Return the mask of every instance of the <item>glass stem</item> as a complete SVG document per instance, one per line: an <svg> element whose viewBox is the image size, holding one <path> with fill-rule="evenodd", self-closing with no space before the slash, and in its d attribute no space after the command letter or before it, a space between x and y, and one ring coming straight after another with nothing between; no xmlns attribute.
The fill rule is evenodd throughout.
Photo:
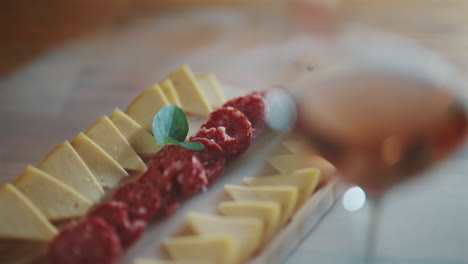
<svg viewBox="0 0 468 264"><path fill-rule="evenodd" d="M375 254L376 252L377 236L378 228L380 217L380 198L371 198L368 200L369 206L369 220L367 236L367 244L365 247L365 255L364 264L370 264L374 263Z"/></svg>
<svg viewBox="0 0 468 264"><path fill-rule="evenodd" d="M375 257L378 227L380 219L380 198L372 197L369 196L365 207L361 210L352 214L351 218L352 224L352 254L353 264L371 264L375 263Z"/></svg>

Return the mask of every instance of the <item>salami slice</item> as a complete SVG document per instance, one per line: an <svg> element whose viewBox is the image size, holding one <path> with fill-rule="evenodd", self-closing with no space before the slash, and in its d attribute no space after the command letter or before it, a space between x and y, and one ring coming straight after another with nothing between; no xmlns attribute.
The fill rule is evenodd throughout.
<svg viewBox="0 0 468 264"><path fill-rule="evenodd" d="M201 128L198 133L193 137L189 139L204 138L213 141L219 145L222 149L224 153L225 157L230 157L235 156L238 152L239 148L239 142L237 139L230 136L226 133L225 127L214 127L210 128Z"/></svg>
<svg viewBox="0 0 468 264"><path fill-rule="evenodd" d="M49 245L47 254L50 264L78 264L89 263L112 264L116 263L120 256L122 251L119 239L115 231L103 220L99 218L88 218L84 220L70 224L63 229L54 239Z"/></svg>
<svg viewBox="0 0 468 264"><path fill-rule="evenodd" d="M141 182L145 184L150 185L161 192L165 198L169 195L178 199L183 199L193 195L200 191L207 183L206 171L203 165L195 155L193 151L178 145L171 145L166 146L155 155L147 171L139 180Z"/></svg>
<svg viewBox="0 0 468 264"><path fill-rule="evenodd" d="M189 140L192 142L199 142L203 144L205 148L200 151L196 151L195 154L200 160L204 166L207 174L208 185L212 184L219 176L223 173L226 161L224 151L215 141L204 138L193 138Z"/></svg>
<svg viewBox="0 0 468 264"><path fill-rule="evenodd" d="M254 137L261 133L265 127L267 118L268 110L267 104L265 99L260 96L260 91L255 93L240 97L235 98L225 103L222 107L232 107L240 111L247 117L251 124L252 128L252 132Z"/></svg>
<svg viewBox="0 0 468 264"><path fill-rule="evenodd" d="M227 158L235 156L245 151L252 142L252 129L251 124L247 117L243 113L236 109L228 106L219 109L211 113L209 119L201 128L195 137L212 139L222 147L225 153ZM216 128L216 130L207 130L211 128Z"/></svg>
<svg viewBox="0 0 468 264"><path fill-rule="evenodd" d="M114 230L118 235L123 249L127 249L137 241L142 235L146 227L146 223L144 221L138 220L131 222L129 219L127 211L128 207L126 203L118 201L109 201L94 208L88 215L88 217L95 217L100 218L107 222Z"/></svg>
<svg viewBox="0 0 468 264"><path fill-rule="evenodd" d="M170 216L172 215L179 209L180 205L179 198L175 197L168 197L166 204L165 202L162 209L162 214L165 216Z"/></svg>
<svg viewBox="0 0 468 264"><path fill-rule="evenodd" d="M127 204L128 208L127 211L129 217L131 221L142 220L146 222L149 222L157 216L161 207L161 197L160 192L152 187L153 186L143 184L138 182L132 182L126 184L118 189L113 196L113 201L121 201Z"/></svg>

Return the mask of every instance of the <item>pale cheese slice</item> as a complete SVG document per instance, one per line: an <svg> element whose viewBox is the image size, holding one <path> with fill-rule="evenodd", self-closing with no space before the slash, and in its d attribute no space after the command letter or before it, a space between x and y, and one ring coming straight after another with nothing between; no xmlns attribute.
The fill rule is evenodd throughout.
<svg viewBox="0 0 468 264"><path fill-rule="evenodd" d="M141 259L137 259L132 263L137 264L216 264L218 263L207 261L184 261L166 260L155 260Z"/></svg>
<svg viewBox="0 0 468 264"><path fill-rule="evenodd" d="M304 154L308 155L312 154L317 153L307 142L300 140L286 140L282 142L282 143L285 148L292 153L297 154Z"/></svg>
<svg viewBox="0 0 468 264"><path fill-rule="evenodd" d="M280 227L287 222L296 208L298 196L298 191L297 187L289 186L248 186L226 185L225 189L232 199L236 201L272 201L277 202L281 205L281 210Z"/></svg>
<svg viewBox="0 0 468 264"><path fill-rule="evenodd" d="M330 178L336 171L336 168L329 162L323 158L317 155L291 154L281 155L268 157L266 160L270 164L278 171L282 174L288 174L293 172L297 170L308 168L312 168L316 167L320 169L322 177L321 181L322 180Z"/></svg>
<svg viewBox="0 0 468 264"><path fill-rule="evenodd" d="M118 163L107 153L98 145L87 136L83 133L79 133L71 143L74 148L87 165L98 181L103 187L112 188L116 187L120 182L121 180L129 175L122 166Z"/></svg>
<svg viewBox="0 0 468 264"><path fill-rule="evenodd" d="M213 73L208 73L206 74L198 75L197 78L200 87L207 100L213 108L217 108L222 106L226 101L223 91L219 82L216 77Z"/></svg>
<svg viewBox="0 0 468 264"><path fill-rule="evenodd" d="M239 241L240 248L239 257L239 262L241 263L246 260L259 248L263 232L263 224L259 219L251 217L233 217L219 216L197 213L189 213L187 219L187 223L193 232L200 235L206 235L229 234Z"/></svg>
<svg viewBox="0 0 468 264"><path fill-rule="evenodd" d="M187 65L183 65L182 67L175 71L169 74L170 81L172 81L180 100L183 109L190 114L206 117L213 111L198 83L196 78L190 69Z"/></svg>
<svg viewBox="0 0 468 264"><path fill-rule="evenodd" d="M247 217L253 217L258 219L264 223L264 231L263 242L267 242L274 234L279 228L279 222L281 214L281 208L278 202L268 201L226 201L219 204L218 210L221 214L226 216Z"/></svg>
<svg viewBox="0 0 468 264"><path fill-rule="evenodd" d="M151 134L130 117L126 114L118 109L115 109L113 113L110 116L111 121L113 122L122 134L133 148L138 155L143 158L152 158L160 149L155 139L152 134Z"/></svg>
<svg viewBox="0 0 468 264"><path fill-rule="evenodd" d="M23 194L12 185L7 183L0 191L0 238L11 239L49 241L57 234L57 230L47 219L32 202L27 199Z"/></svg>
<svg viewBox="0 0 468 264"><path fill-rule="evenodd" d="M36 168L38 168L67 185L88 199L94 202L98 202L105 193L93 174L79 155L73 148L69 142L65 141L52 150L44 159L40 161Z"/></svg>
<svg viewBox="0 0 468 264"><path fill-rule="evenodd" d="M155 84L144 91L140 94L130 103L125 112L129 116L139 124L147 131L152 134L152 126L154 117L159 111L163 107L169 104L169 102L159 85Z"/></svg>
<svg viewBox="0 0 468 264"><path fill-rule="evenodd" d="M90 200L75 191L71 188L44 172L32 166L28 166L18 178L15 182L16 188L22 192L48 219L52 221L68 219L82 216L86 214L93 204Z"/></svg>
<svg viewBox="0 0 468 264"><path fill-rule="evenodd" d="M164 81L159 84L162 90L169 102L171 104L175 105L179 107L182 107L179 97L171 80L169 79L165 79Z"/></svg>
<svg viewBox="0 0 468 264"><path fill-rule="evenodd" d="M236 261L239 251L239 246L237 240L232 235L228 235L224 235L184 236L170 238L164 241L163 245L171 258L177 261L188 261L193 262L198 261L213 262L217 264L237 264Z"/></svg>
<svg viewBox="0 0 468 264"><path fill-rule="evenodd" d="M141 174L145 172L147 168L145 164L118 129L107 116L103 116L88 128L85 134L98 145L116 161L125 169L128 171L135 172Z"/></svg>
<svg viewBox="0 0 468 264"><path fill-rule="evenodd" d="M320 173L319 169L315 168L308 168L306 169L301 169L289 174L251 178L244 178L245 183L250 186L267 186L290 185L298 188L299 194L298 201L296 209L303 205L312 194L316 188L319 182L320 178Z"/></svg>

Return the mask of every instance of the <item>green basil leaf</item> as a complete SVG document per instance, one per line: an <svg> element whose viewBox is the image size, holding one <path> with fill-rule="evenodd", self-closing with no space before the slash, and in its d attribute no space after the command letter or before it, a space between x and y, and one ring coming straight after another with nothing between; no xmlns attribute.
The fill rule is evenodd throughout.
<svg viewBox="0 0 468 264"><path fill-rule="evenodd" d="M179 143L180 142L170 137L166 137L165 140L164 145L178 145Z"/></svg>
<svg viewBox="0 0 468 264"><path fill-rule="evenodd" d="M204 149L205 148L203 144L199 142L181 142L178 144L186 148L190 149L194 151L199 151Z"/></svg>
<svg viewBox="0 0 468 264"><path fill-rule="evenodd" d="M204 149L204 144L197 142L183 142L187 136L189 128L187 118L183 110L178 107L174 105L167 105L160 110L155 116L153 120L153 125L152 127L154 136L158 144L162 147L169 145L179 145L186 148L196 151Z"/></svg>
<svg viewBox="0 0 468 264"><path fill-rule="evenodd" d="M161 146L174 145L179 145L186 148L196 151L199 151L204 149L204 145L202 143L198 142L180 142L169 137L166 137L165 142L164 144L161 144Z"/></svg>
<svg viewBox="0 0 468 264"><path fill-rule="evenodd" d="M189 128L187 118L183 110L178 107L174 105L167 105L162 108L155 116L153 120L153 133L159 145L164 145L167 137L169 137L175 140L180 142L184 141L188 133Z"/></svg>

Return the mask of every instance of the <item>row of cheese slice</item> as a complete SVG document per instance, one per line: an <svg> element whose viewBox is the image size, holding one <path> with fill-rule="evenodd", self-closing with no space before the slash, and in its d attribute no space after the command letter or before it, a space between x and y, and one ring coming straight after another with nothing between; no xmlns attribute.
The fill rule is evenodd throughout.
<svg viewBox="0 0 468 264"><path fill-rule="evenodd" d="M333 167L327 162L303 148L303 142L296 140L289 140L282 143L292 154L268 157L266 161L281 173L280 175L251 178L243 178L246 186L228 185L224 188L233 201L226 201L219 204L218 209L220 215L214 215L195 213L188 213L187 224L195 235L174 237L166 240L163 245L173 261L136 260L134 264L183 264L187 263L228 264L244 263L272 238L279 229L286 224L293 214L303 205L316 189L329 175L320 175L321 170L326 174L333 173ZM292 164L290 159L297 159Z"/></svg>
<svg viewBox="0 0 468 264"><path fill-rule="evenodd" d="M212 107L222 105L225 100L218 82L212 73L196 77L186 65L172 73L159 85L154 85L144 91L131 102L125 112L116 109L110 116L104 116L91 125L85 132L77 135L71 142L65 141L52 150L36 167L28 166L17 179L14 184L6 184L0 191L0 205L3 210L0 211L0 238L36 240L48 241L58 232L52 222L78 217L83 215L104 196L104 189L116 187L122 179L131 175L139 176L148 169L144 161L152 157L160 149L152 135L151 123L155 114L164 106L170 103L177 104L189 113L207 115Z"/></svg>

